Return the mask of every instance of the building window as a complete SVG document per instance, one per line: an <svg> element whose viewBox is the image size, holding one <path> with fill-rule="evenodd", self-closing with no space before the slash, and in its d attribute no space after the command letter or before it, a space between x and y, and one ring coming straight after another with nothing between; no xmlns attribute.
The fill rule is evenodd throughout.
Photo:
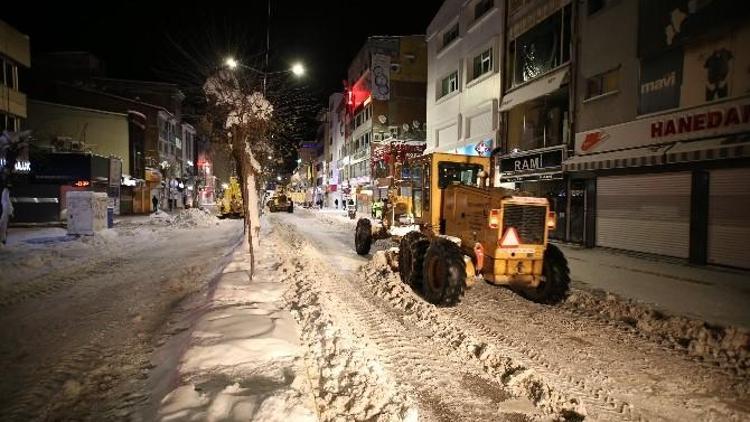
<svg viewBox="0 0 750 422"><path fill-rule="evenodd" d="M474 7L474 19L476 20L482 16L486 13L492 8L494 4L494 0L479 0Z"/></svg>
<svg viewBox="0 0 750 422"><path fill-rule="evenodd" d="M599 74L587 79L586 88L586 99L617 91L619 87L619 67L606 72Z"/></svg>
<svg viewBox="0 0 750 422"><path fill-rule="evenodd" d="M456 23L449 29L443 34L442 46L443 48L450 44L453 41L458 38L459 32L459 27L458 23Z"/></svg>
<svg viewBox="0 0 750 422"><path fill-rule="evenodd" d="M441 88L439 98L441 98L449 94L458 90L458 75L457 70L441 80Z"/></svg>
<svg viewBox="0 0 750 422"><path fill-rule="evenodd" d="M507 74L511 74L513 78L506 78L508 88L530 81L563 64L570 60L571 33L571 7L568 5L519 36L508 44Z"/></svg>
<svg viewBox="0 0 750 422"><path fill-rule="evenodd" d="M473 80L477 78L482 75L491 71L493 66L492 61L492 48L489 48L478 55L474 57L473 62L472 71L472 75L471 79Z"/></svg>
<svg viewBox="0 0 750 422"><path fill-rule="evenodd" d="M4 61L3 66L3 75L4 73L3 81L4 85L12 89L17 89L16 66L12 63L8 61Z"/></svg>

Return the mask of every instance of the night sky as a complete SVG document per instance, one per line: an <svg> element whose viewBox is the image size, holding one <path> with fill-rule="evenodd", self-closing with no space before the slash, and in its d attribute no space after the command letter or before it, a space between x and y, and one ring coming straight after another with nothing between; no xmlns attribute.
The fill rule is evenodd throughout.
<svg viewBox="0 0 750 422"><path fill-rule="evenodd" d="M205 64L220 61L229 53L251 64L260 65L265 41L266 0L238 2L179 2L152 0L148 2L99 2L99 7L81 2L12 2L1 9L0 17L31 37L32 55L36 52L75 50L92 52L105 62L108 76L186 83L181 71L190 67L190 59ZM359 50L368 35L390 35L423 34L443 0L315 1L272 0L271 70L288 68L289 64L298 60L304 62L308 71L307 84L316 98L322 101L331 93L339 90L349 62Z"/></svg>

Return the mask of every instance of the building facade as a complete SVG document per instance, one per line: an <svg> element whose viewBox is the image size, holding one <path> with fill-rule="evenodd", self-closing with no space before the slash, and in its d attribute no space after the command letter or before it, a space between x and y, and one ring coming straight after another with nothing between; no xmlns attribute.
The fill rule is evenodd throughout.
<svg viewBox="0 0 750 422"><path fill-rule="evenodd" d="M569 179L571 221L569 225L569 239L590 246L602 246L683 258L698 264L714 264L750 268L750 250L745 245L750 229L745 210L750 206L750 51L750 18L746 8L730 1L694 2L680 0L659 2L641 1L589 1L581 3L577 28L580 40L575 85L575 155L563 163Z"/></svg>
<svg viewBox="0 0 750 422"><path fill-rule="evenodd" d="M21 33L0 19L0 69L0 130L19 131L25 128L25 121L27 117L27 96L20 88L23 70L30 68L30 44L29 37Z"/></svg>
<svg viewBox="0 0 750 422"><path fill-rule="evenodd" d="M395 147L400 152L406 151L404 145L418 144L415 150L421 153L424 148L425 136L425 99L427 75L427 55L424 35L402 36L370 36L350 65L344 99L345 107L344 144L340 154L343 167L339 169L339 183L344 192L355 200L359 212L369 212L372 202L384 195L392 177L393 161L398 154L391 154Z"/></svg>
<svg viewBox="0 0 750 422"><path fill-rule="evenodd" d="M345 137L345 121L343 93L334 93L329 97L328 108L329 142L328 185L329 198L328 203L329 206L335 206L337 199L339 204L342 204L344 198L342 194L340 175L343 169L344 164L342 159L342 155Z"/></svg>
<svg viewBox="0 0 750 422"><path fill-rule="evenodd" d="M493 1L481 0L446 0L427 29L428 74L427 89L427 152L451 152L472 155L489 155L492 149L498 146L499 110L504 32L505 2L498 0Z"/></svg>

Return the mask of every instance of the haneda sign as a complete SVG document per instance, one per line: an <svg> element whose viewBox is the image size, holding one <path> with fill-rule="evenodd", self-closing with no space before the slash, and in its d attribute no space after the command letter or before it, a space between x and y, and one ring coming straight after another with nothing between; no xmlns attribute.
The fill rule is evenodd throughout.
<svg viewBox="0 0 750 422"><path fill-rule="evenodd" d="M750 97L743 98L680 111L602 128L576 134L575 143L576 155L602 152L651 145L663 144L671 142L723 136L750 131Z"/></svg>

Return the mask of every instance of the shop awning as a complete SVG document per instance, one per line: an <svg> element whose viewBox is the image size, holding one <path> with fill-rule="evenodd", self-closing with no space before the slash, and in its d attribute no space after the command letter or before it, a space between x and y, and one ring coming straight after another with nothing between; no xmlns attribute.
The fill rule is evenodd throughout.
<svg viewBox="0 0 750 422"><path fill-rule="evenodd" d="M563 167L564 171L589 171L619 168L638 167L661 165L665 163L665 152L669 149L669 145L665 146L645 147L591 154L579 155L573 157L563 162Z"/></svg>
<svg viewBox="0 0 750 422"><path fill-rule="evenodd" d="M518 105L553 92L559 89L562 84L568 81L568 68L566 67L553 72L548 75L512 91L503 96L500 106L499 111L506 111Z"/></svg>
<svg viewBox="0 0 750 422"><path fill-rule="evenodd" d="M666 163L676 163L722 159L750 157L750 136L743 136L745 137L718 138L696 141L678 142L666 152Z"/></svg>

